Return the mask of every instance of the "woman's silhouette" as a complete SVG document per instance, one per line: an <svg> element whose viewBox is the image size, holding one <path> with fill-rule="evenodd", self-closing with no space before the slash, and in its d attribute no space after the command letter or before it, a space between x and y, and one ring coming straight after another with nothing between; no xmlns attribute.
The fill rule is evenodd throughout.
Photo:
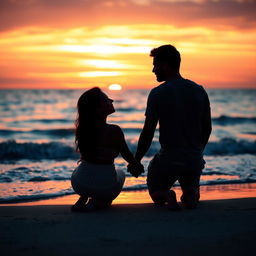
<svg viewBox="0 0 256 256"><path fill-rule="evenodd" d="M125 179L125 175L123 171L119 170L115 170L114 159L121 153L122 157L129 163L129 169L134 170L138 174L143 172L143 166L137 162L128 148L124 138L124 135L120 127L106 122L107 116L115 112L113 105L113 101L97 87L95 87L83 93L80 97L77 104L78 116L76 122L75 138L76 148L80 153L80 163L73 173L71 179L71 183L74 190L80 197L76 203L72 207L72 211L83 211L111 206L112 200L118 196L122 189Z"/></svg>

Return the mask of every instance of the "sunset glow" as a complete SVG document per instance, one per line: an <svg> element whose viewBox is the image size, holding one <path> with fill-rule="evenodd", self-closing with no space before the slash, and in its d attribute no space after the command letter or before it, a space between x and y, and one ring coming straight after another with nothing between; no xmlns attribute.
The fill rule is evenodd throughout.
<svg viewBox="0 0 256 256"><path fill-rule="evenodd" d="M157 84L152 69L152 60L149 56L150 50L163 44L174 44L182 55L181 72L183 76L196 81L206 87L256 87L256 26L252 11L256 5L255 1L213 1L209 0L199 1L170 1L166 0L152 1L105 1L101 0L93 1L87 1L78 0L75 5L70 1L58 1L52 6L51 1L46 0L44 6L40 0L24 1L22 5L17 1L3 0L0 4L0 13L2 18L0 47L1 59L0 88L82 88L96 86L106 87L114 82L122 85L126 88L149 88ZM52 10L56 10L59 16L55 17Z"/></svg>
<svg viewBox="0 0 256 256"><path fill-rule="evenodd" d="M122 86L118 84L112 84L108 86L109 91L110 90L117 91L122 90Z"/></svg>

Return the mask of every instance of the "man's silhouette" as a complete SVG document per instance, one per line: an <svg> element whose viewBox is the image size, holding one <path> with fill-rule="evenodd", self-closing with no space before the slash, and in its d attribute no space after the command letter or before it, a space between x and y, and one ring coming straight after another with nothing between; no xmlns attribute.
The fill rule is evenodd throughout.
<svg viewBox="0 0 256 256"><path fill-rule="evenodd" d="M195 208L200 197L199 184L200 176L205 163L203 159L203 151L208 141L211 131L211 124L210 103L206 92L203 87L192 81L182 78L179 71L180 65L180 54L174 46L170 45L164 45L152 50L150 56L153 57L153 71L156 75L157 81L163 83L152 89L148 97L144 126L139 139L138 146L135 158L140 161L148 150L151 144L156 126L159 121L159 140L161 148L151 161L148 168L147 183L150 195L155 204L162 205L167 204L169 208L175 210L179 208L174 190L169 190L178 179L183 193L181 197L181 201L186 208Z"/></svg>

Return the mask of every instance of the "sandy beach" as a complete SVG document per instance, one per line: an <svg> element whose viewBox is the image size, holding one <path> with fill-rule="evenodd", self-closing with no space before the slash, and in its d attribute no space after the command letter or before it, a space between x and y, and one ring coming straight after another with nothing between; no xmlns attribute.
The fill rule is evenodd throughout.
<svg viewBox="0 0 256 256"><path fill-rule="evenodd" d="M248 255L253 254L256 235L256 197L234 199L212 200L202 200L197 209L191 210L184 209L179 212L172 212L163 207L156 207L145 198L145 203L130 203L134 194L127 192L123 192L120 196L126 198L126 203L115 202L110 209L87 213L71 213L70 208L70 201L62 201L63 205L57 204L47 205L39 201L36 205L32 203L25 203L28 205L18 205L0 206L1 238L1 255L112 255L191 255ZM142 199L144 192L137 192L136 197Z"/></svg>

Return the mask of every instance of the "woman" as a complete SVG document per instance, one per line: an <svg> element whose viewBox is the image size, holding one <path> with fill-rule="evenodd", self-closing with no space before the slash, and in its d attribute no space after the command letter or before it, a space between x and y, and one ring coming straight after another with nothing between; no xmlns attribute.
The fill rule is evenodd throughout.
<svg viewBox="0 0 256 256"><path fill-rule="evenodd" d="M72 206L72 211L85 211L97 208L101 208L110 206L113 200L118 196L122 189L125 179L125 175L123 171L119 170L115 170L114 159L121 153L122 157L129 163L129 170L134 170L132 175L137 176L144 171L143 166L137 162L128 148L124 138L124 135L120 127L106 122L107 116L115 112L113 105L113 101L97 87L95 87L83 93L80 97L77 104L78 116L76 122L75 138L76 148L80 153L80 163L73 173L71 179L71 183L74 191L81 196L76 203Z"/></svg>

